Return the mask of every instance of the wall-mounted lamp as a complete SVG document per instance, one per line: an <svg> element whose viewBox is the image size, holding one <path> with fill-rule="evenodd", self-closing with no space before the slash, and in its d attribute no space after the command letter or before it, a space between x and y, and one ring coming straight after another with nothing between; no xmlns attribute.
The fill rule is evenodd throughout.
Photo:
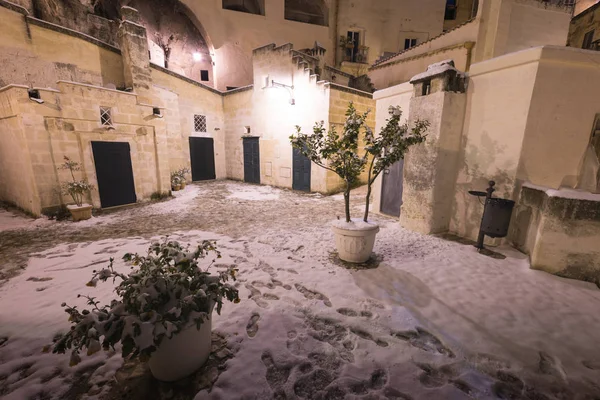
<svg viewBox="0 0 600 400"><path fill-rule="evenodd" d="M198 52L195 52L191 55L193 56L193 60L196 62L200 62L202 59L202 54Z"/></svg>
<svg viewBox="0 0 600 400"><path fill-rule="evenodd" d="M41 99L40 93L38 89L29 89L28 92L29 99L36 102L36 103L41 104L45 102Z"/></svg>
<svg viewBox="0 0 600 400"><path fill-rule="evenodd" d="M263 85L263 89L271 88L275 88L279 87L287 89L290 95L290 103L291 105L295 105L295 100L293 94L294 86L292 85L288 85L271 80L269 76L266 76Z"/></svg>

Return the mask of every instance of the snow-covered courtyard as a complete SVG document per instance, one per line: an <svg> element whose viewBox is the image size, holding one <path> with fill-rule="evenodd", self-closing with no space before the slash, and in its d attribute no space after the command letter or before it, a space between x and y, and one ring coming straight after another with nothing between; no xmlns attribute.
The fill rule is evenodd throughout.
<svg viewBox="0 0 600 400"><path fill-rule="evenodd" d="M5 211L0 214L0 397L8 399L143 398L251 399L565 399L600 399L600 290L592 284L560 278L529 268L527 256L507 247L496 249L505 259L482 256L471 246L405 230L393 219L375 215L371 216L381 227L375 246L376 261L367 268L350 268L336 260L330 222L343 214L342 196L324 196L226 181L190 185L170 200L106 213L80 223L28 220ZM202 371L211 377L198 393L182 393L176 384L157 386L140 378L149 372L123 373L125 363L119 353L98 353L69 368L69 355L42 354L42 348L70 325L60 304L84 305L76 294L92 295L107 303L113 296L111 283L85 287L94 269L107 265L112 256L118 268L129 269L120 259L125 252L145 253L151 241L166 236L193 245L204 239L216 240L223 257L217 263L239 267L238 285L241 303L225 303L221 315L213 314L213 331L226 341L217 355L222 364ZM357 217L362 209L364 189L353 191L353 212ZM161 389L145 397L134 387L123 393L128 385L144 385Z"/></svg>

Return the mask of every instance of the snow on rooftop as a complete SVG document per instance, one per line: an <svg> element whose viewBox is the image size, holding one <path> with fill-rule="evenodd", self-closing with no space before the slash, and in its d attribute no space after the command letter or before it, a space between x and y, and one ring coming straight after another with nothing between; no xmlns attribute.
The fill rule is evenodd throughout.
<svg viewBox="0 0 600 400"><path fill-rule="evenodd" d="M461 73L455 67L454 60L445 60L440 62L432 64L428 66L426 71L415 76L411 78L410 83L412 83L433 77L441 74L448 71L456 71L457 73Z"/></svg>
<svg viewBox="0 0 600 400"><path fill-rule="evenodd" d="M526 182L522 186L529 188L545 192L549 197L558 197L562 198L582 200L591 201L595 201L600 202L600 193L597 194L586 191L579 190L575 189L562 187L558 189L552 189L547 187L541 186Z"/></svg>

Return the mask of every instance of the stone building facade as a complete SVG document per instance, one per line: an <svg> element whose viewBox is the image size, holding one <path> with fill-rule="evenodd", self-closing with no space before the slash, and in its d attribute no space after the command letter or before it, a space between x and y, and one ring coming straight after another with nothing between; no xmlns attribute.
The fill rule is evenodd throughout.
<svg viewBox="0 0 600 400"><path fill-rule="evenodd" d="M600 3L596 3L574 17L571 21L568 40L568 45L574 47L593 50L600 50Z"/></svg>
<svg viewBox="0 0 600 400"><path fill-rule="evenodd" d="M407 46L413 46L440 34L444 28L445 0L405 0L400 4L395 0L379 0L372 2L349 0L118 0L105 0L94 2L87 0L20 0L12 2L1 0L0 4L17 4L24 7L36 19L35 23L50 23L85 34L114 47L120 46L117 36L121 6L129 6L140 11L140 24L146 28L151 61L168 69L223 91L229 88L242 87L252 83L252 50L268 43L292 43L296 49L310 49L316 41L328 51L322 63L356 76L365 74L369 66L382 56L403 50ZM40 78L32 74L30 78L37 86ZM0 80L7 79L0 73ZM22 85L29 82L15 82ZM118 86L119 82L109 82Z"/></svg>
<svg viewBox="0 0 600 400"><path fill-rule="evenodd" d="M85 178L96 187L88 201L97 208L142 201L170 190L170 172L185 167L192 168L192 179L228 178L247 180L248 155L244 152L246 140L255 140L256 162L249 162L256 172L256 182L291 188L294 184L295 161L289 138L297 124L309 132L316 121L324 121L328 124L342 124L347 104L352 100L360 112L375 108L372 94L348 87L351 76L335 69L322 67L326 50L316 45L310 52L295 51L292 44L264 46L253 51L253 84L223 92L153 63L148 56L147 32L136 9L124 6L118 34L119 49L90 37L29 17L27 11L17 6L0 7L0 18L6 22L2 47L13 54L28 55L29 72L37 74L41 84L28 86L10 82L0 89L0 198L35 214L69 202L59 191L60 183L68 179L68 172L58 169L65 155L83 166L77 178ZM113 188L102 185L102 165L110 166L111 156L131 170L131 197L118 204L106 201L106 194ZM302 190L329 192L337 190L341 184L337 177L315 168L308 171L311 180ZM19 82L26 73L20 65L13 64L11 73L4 77ZM123 90L105 87L106 80L119 83ZM195 160L201 173L208 169L208 176L195 177ZM121 182L121 173L114 171L113 182ZM374 127L374 114L369 122Z"/></svg>
<svg viewBox="0 0 600 400"><path fill-rule="evenodd" d="M411 77L425 70L430 64L452 58L460 71L468 71L473 64L506 54L542 45L565 45L573 8L558 0L546 2L539 0L478 0L476 16L438 36L415 47L381 59L370 68L368 74L377 90L409 81Z"/></svg>
<svg viewBox="0 0 600 400"><path fill-rule="evenodd" d="M470 190L484 191L490 180L496 181L494 196L516 201L507 241L531 256L532 267L566 276L600 283L600 151L600 104L593 100L600 89L600 53L560 46L543 46L504 55L472 65L468 74L456 69L453 62L448 61L430 66L427 72L414 76L412 81L374 92L377 107L376 130L383 126L389 105L400 105L405 111L404 118L409 122L426 118L431 124L426 142L410 150L402 164L390 168L390 172L376 183L374 205L376 211L397 217L405 228L428 234L449 232L474 241L478 236L483 208L478 198L470 194ZM501 244L496 238L488 244Z"/></svg>

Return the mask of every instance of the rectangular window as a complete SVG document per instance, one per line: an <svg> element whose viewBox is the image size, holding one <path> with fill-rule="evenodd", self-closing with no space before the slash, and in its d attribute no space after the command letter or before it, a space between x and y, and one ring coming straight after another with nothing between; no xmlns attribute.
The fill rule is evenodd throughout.
<svg viewBox="0 0 600 400"><path fill-rule="evenodd" d="M102 125L105 126L113 126L112 121L111 108L109 107L100 107L100 120Z"/></svg>
<svg viewBox="0 0 600 400"><path fill-rule="evenodd" d="M209 71L207 70L201 70L201 81L209 81Z"/></svg>
<svg viewBox="0 0 600 400"><path fill-rule="evenodd" d="M194 115L194 131L197 132L207 132L206 116L204 115Z"/></svg>
<svg viewBox="0 0 600 400"><path fill-rule="evenodd" d="M360 39L360 32L350 31L347 32L346 53L346 61L354 62L358 62L359 55Z"/></svg>
<svg viewBox="0 0 600 400"><path fill-rule="evenodd" d="M253 14L258 15L265 15L265 11L264 0L222 0L222 8L224 9L241 12Z"/></svg>
<svg viewBox="0 0 600 400"><path fill-rule="evenodd" d="M404 50L405 48L405 50L410 48L416 46L417 42L417 39L405 39Z"/></svg>
<svg viewBox="0 0 600 400"><path fill-rule="evenodd" d="M427 80L423 82L422 92L422 96L426 96L430 94L431 90L431 80Z"/></svg>
<svg viewBox="0 0 600 400"><path fill-rule="evenodd" d="M582 47L584 49L591 49L594 35L594 30L587 32L584 37Z"/></svg>
<svg viewBox="0 0 600 400"><path fill-rule="evenodd" d="M447 0L446 2L446 6L444 19L447 20L456 20L457 14L457 1L459 0Z"/></svg>

